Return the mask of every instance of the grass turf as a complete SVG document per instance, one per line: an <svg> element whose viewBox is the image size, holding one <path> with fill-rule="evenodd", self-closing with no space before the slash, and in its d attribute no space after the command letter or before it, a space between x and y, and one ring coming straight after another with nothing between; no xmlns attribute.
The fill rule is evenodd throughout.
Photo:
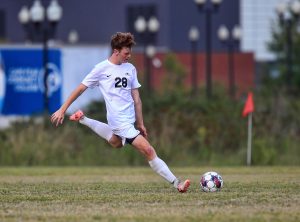
<svg viewBox="0 0 300 222"><path fill-rule="evenodd" d="M300 221L300 167L231 167L207 168L203 167L185 168L173 168L174 173L182 178L190 178L192 182L189 192L184 194L179 193L149 168L94 167L55 167L11 168L1 167L0 172L0 221L118 221L207 221L211 222L238 221ZM213 193L205 193L200 190L199 185L200 174L212 170L219 172L224 180L224 187L221 192Z"/></svg>

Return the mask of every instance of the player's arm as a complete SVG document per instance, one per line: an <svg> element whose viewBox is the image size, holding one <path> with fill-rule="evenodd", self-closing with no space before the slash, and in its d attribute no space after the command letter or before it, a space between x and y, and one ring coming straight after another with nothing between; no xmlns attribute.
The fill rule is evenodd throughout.
<svg viewBox="0 0 300 222"><path fill-rule="evenodd" d="M81 83L71 94L66 101L56 112L52 114L51 118L51 122L57 126L63 123L65 113L69 106L84 92L87 88L88 87Z"/></svg>
<svg viewBox="0 0 300 222"><path fill-rule="evenodd" d="M132 92L132 97L134 101L135 110L136 120L136 125L139 130L140 130L142 135L146 137L147 137L147 131L144 125L143 119L142 108L142 104L139 93L138 89L136 88L137 89L132 89L131 94Z"/></svg>

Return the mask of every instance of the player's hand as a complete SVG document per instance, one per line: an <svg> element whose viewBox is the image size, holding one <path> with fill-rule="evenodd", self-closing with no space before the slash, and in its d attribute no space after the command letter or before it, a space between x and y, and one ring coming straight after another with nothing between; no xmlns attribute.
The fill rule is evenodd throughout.
<svg viewBox="0 0 300 222"><path fill-rule="evenodd" d="M147 131L145 127L146 126L139 126L137 127L141 133L141 135L145 137L146 139L148 136Z"/></svg>
<svg viewBox="0 0 300 222"><path fill-rule="evenodd" d="M51 121L54 125L58 126L58 125L63 123L64 119L64 112L59 109L60 110L58 110L54 113L53 113L51 117Z"/></svg>

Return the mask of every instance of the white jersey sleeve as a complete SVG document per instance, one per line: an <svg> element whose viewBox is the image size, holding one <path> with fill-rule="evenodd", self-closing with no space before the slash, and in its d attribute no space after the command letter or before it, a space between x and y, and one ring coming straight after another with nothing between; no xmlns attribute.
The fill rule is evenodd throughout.
<svg viewBox="0 0 300 222"><path fill-rule="evenodd" d="M140 83L139 82L137 76L137 72L135 67L132 71L133 79L132 83L131 88L134 89L141 87Z"/></svg>
<svg viewBox="0 0 300 222"><path fill-rule="evenodd" d="M99 66L95 66L89 74L83 79L82 84L83 84L89 88L93 88L97 86L99 86L99 82L101 74L101 68L100 70Z"/></svg>

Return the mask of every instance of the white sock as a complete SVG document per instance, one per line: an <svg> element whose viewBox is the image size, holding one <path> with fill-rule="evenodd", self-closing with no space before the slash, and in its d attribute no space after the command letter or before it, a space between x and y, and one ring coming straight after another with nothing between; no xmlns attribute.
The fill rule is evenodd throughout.
<svg viewBox="0 0 300 222"><path fill-rule="evenodd" d="M109 141L113 134L113 133L110 127L106 124L96 120L88 118L89 117L84 117L80 120L79 121L80 123L89 127L90 128L97 134L101 137Z"/></svg>
<svg viewBox="0 0 300 222"><path fill-rule="evenodd" d="M159 157L155 157L153 160L149 161L149 164L153 170L169 182L172 183L174 183L177 179L163 160L162 161Z"/></svg>

